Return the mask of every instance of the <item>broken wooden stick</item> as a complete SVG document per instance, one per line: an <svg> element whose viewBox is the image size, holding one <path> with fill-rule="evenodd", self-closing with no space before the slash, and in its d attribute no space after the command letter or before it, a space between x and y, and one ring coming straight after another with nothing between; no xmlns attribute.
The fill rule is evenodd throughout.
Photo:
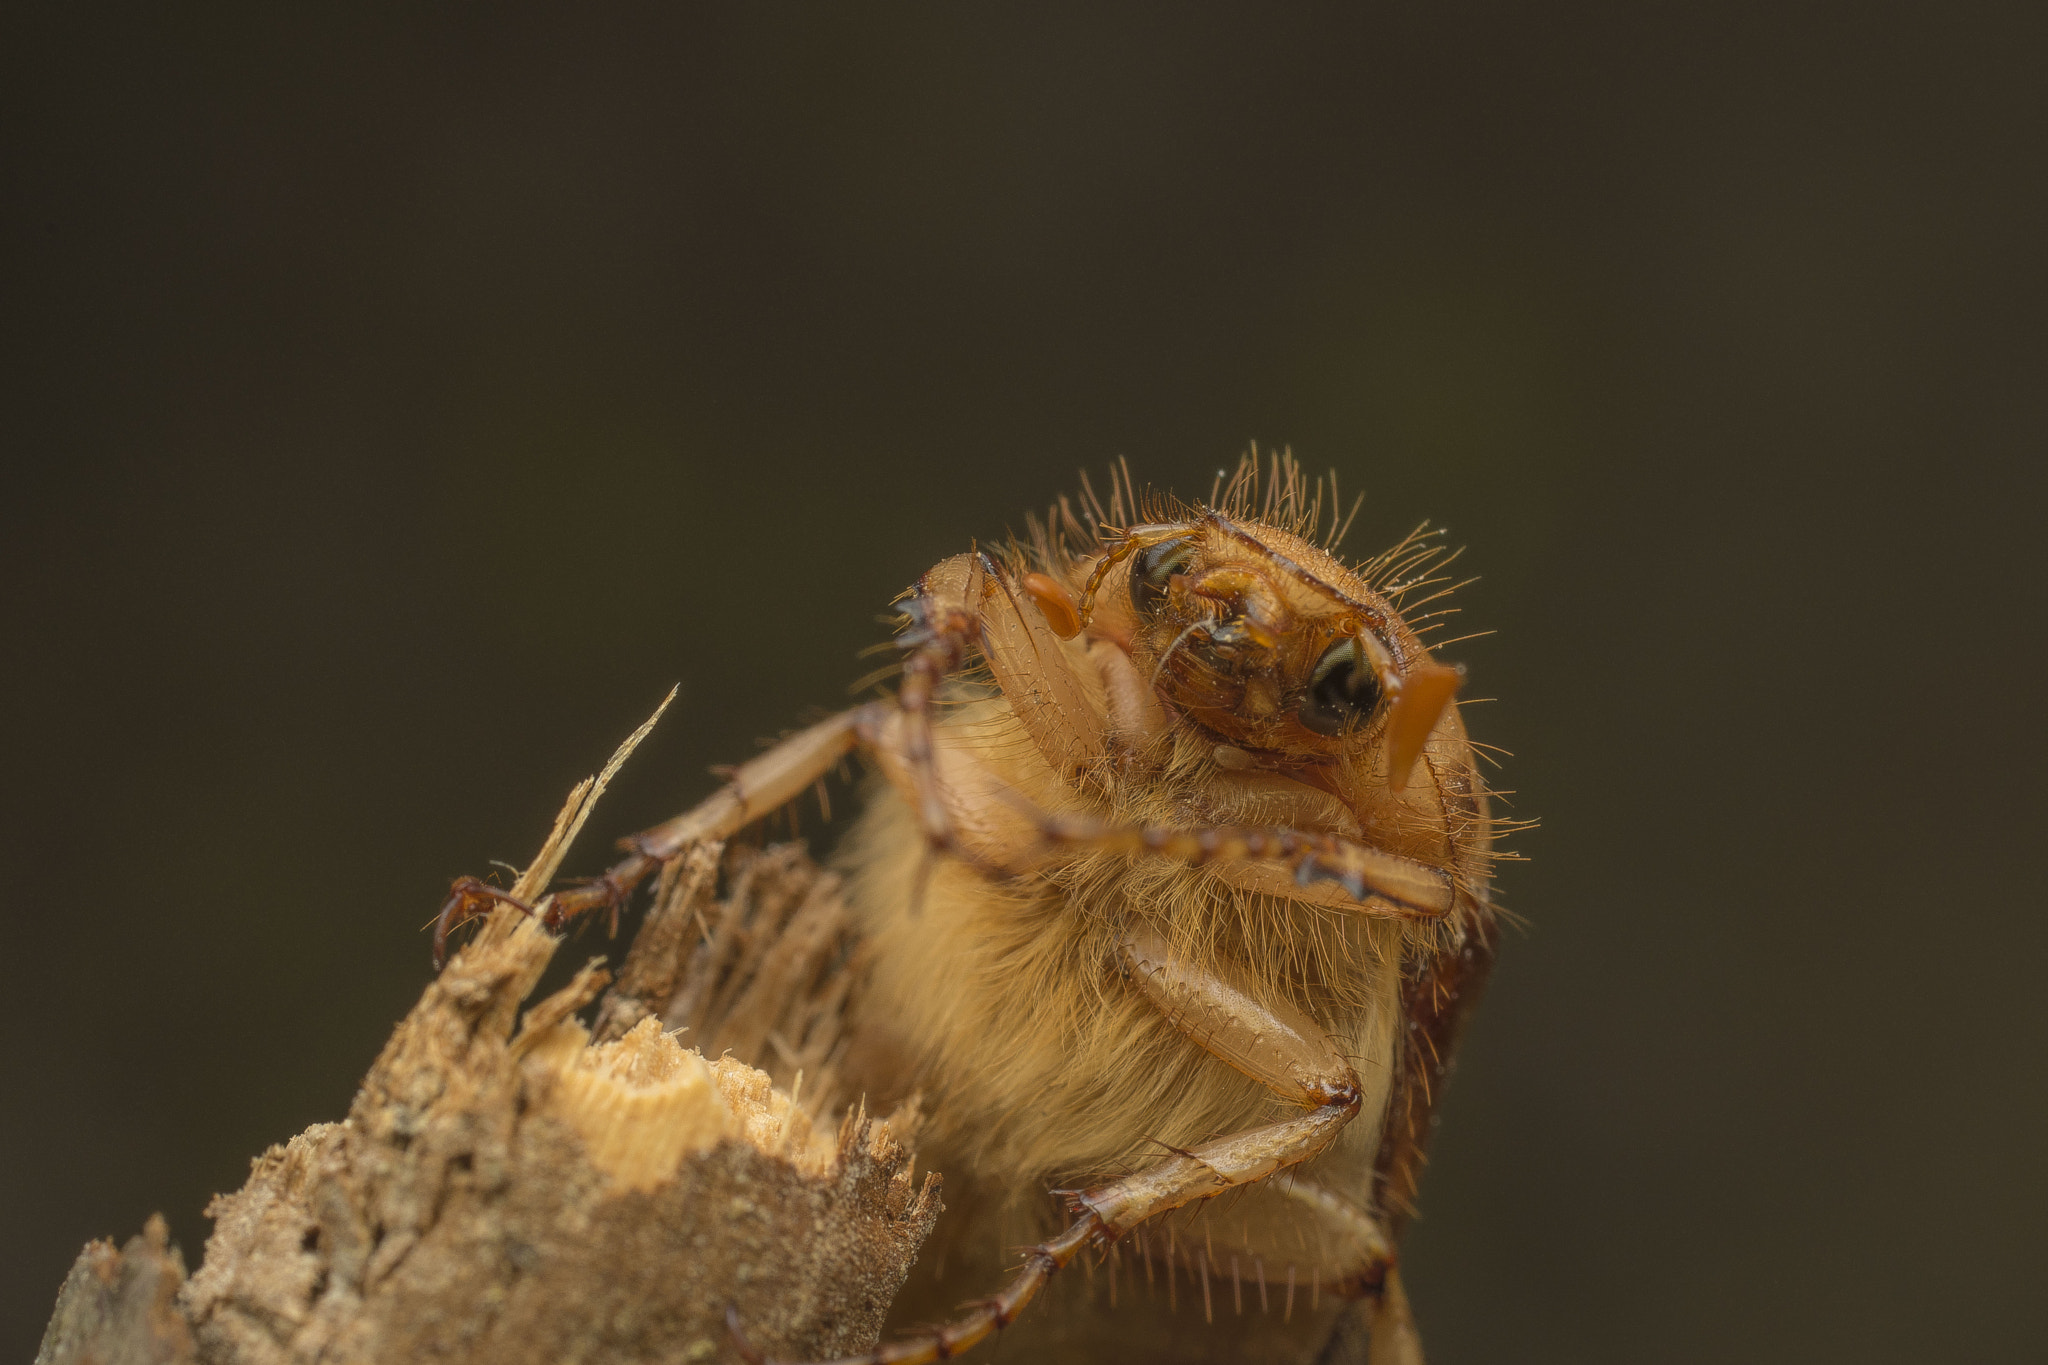
<svg viewBox="0 0 2048 1365"><path fill-rule="evenodd" d="M859 968L836 882L793 846L729 856L709 847L671 865L618 990L598 1004L596 1042L578 1017L610 980L598 962L520 1014L560 941L515 907L496 908L392 1034L343 1122L317 1125L255 1160L248 1184L208 1208L216 1228L190 1281L159 1220L119 1252L103 1241L87 1247L65 1283L37 1365L282 1365L435 1359L554 1365L567 1361L706 1361L730 1358L725 1315L735 1309L753 1345L779 1358L825 1359L868 1349L940 1209L937 1175L914 1178L910 1116L870 1117L858 1099L832 1122L837 1023ZM530 904L544 891L604 785L648 727L642 727L599 776L580 785L512 894Z"/></svg>

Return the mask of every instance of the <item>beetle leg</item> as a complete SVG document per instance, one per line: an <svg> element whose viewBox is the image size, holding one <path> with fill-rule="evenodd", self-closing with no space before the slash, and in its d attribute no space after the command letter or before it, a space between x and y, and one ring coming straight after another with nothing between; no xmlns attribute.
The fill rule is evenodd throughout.
<svg viewBox="0 0 2048 1365"><path fill-rule="evenodd" d="M907 650L895 703L900 723L899 745L912 787L912 802L928 840L935 847L957 852L952 822L938 783L932 716L940 685L962 665L978 638L985 569L982 556L957 556L927 573L913 590L906 612L910 622L900 641ZM862 738L871 745L881 739L879 722L866 727Z"/></svg>
<svg viewBox="0 0 2048 1365"><path fill-rule="evenodd" d="M1285 1100L1309 1108L1309 1113L1202 1146L1140 1173L1076 1195L1077 1205L1097 1212L1111 1240L1151 1216L1259 1179L1318 1154L1357 1113L1362 1101L1358 1077L1325 1030L1285 1000L1265 997L1240 980L1175 959L1158 933L1146 925L1127 932L1120 947L1131 980L1172 1025L1200 1047ZM1381 1235L1375 1249L1383 1260L1392 1251Z"/></svg>
<svg viewBox="0 0 2048 1365"><path fill-rule="evenodd" d="M980 863L960 847L936 776L931 715L938 688L961 665L976 641L980 616L971 606L983 593L987 564L982 556L962 556L974 561L962 592L934 592L935 569L914 593L903 643L907 652L897 698L849 709L790 736L733 771L726 784L696 806L666 822L620 841L630 855L588 882L556 892L548 901L544 923L552 930L591 910L609 909L614 932L619 910L651 872L696 844L725 838L798 798L855 747L875 747L895 719L895 739L912 785L920 819L933 846ZM451 894L437 928L437 958L448 927L480 912L479 892L459 882L468 899Z"/></svg>
<svg viewBox="0 0 2048 1365"><path fill-rule="evenodd" d="M1332 1288L1341 1295L1354 1298L1380 1294L1393 1264L1391 1239L1382 1224L1353 1201L1315 1182L1297 1178L1275 1187L1313 1213L1319 1223L1338 1232L1353 1245L1355 1259L1349 1266L1341 1266Z"/></svg>
<svg viewBox="0 0 2048 1365"><path fill-rule="evenodd" d="M1088 1246L1111 1244L1152 1216L1259 1181L1323 1152L1362 1107L1359 1079L1323 1029L1286 1002L1264 999L1243 983L1175 961L1155 932L1140 929L1126 936L1122 955L1136 985L1173 1025L1211 1054L1258 1080L1279 1097L1310 1108L1304 1114L1178 1152L1148 1169L1069 1196L1075 1219L1058 1236L1029 1250L1024 1266L1003 1291L949 1324L831 1365L926 1365L958 1355L1012 1321L1052 1275ZM1375 1291L1393 1266L1392 1248L1375 1223L1361 1213L1355 1228L1366 1243L1356 1283L1359 1292ZM746 1344L737 1321L728 1319L744 1358L759 1365L772 1364Z"/></svg>
<svg viewBox="0 0 2048 1365"><path fill-rule="evenodd" d="M482 915L497 904L507 904L529 915L533 914L533 908L514 896L474 877L466 875L455 879L435 919L433 941L433 959L437 970L445 963L447 936L456 927Z"/></svg>
<svg viewBox="0 0 2048 1365"><path fill-rule="evenodd" d="M930 569L914 586L904 610L910 621L902 642L914 652L905 661L899 699L907 720L920 713L925 734L920 740L912 724L901 751L912 766L929 764L931 699L940 684L977 648L997 688L1059 782L1072 786L1085 785L1103 755L1105 744L1104 706L1099 670L1090 664L1086 645L1067 645L1049 623L1042 606L989 555L979 552L955 556ZM928 829L935 825L923 779L917 779L913 796Z"/></svg>
<svg viewBox="0 0 2048 1365"><path fill-rule="evenodd" d="M1078 1219L1059 1235L1029 1250L1024 1267L999 1294L975 1304L969 1312L953 1322L906 1339L883 1344L871 1352L834 1361L828 1365L926 1365L957 1356L1014 1320L1037 1294L1051 1274L1064 1267L1096 1240L1099 1226L1093 1214ZM779 1365L748 1346L736 1314L728 1312L727 1324L742 1357L753 1365Z"/></svg>
<svg viewBox="0 0 2048 1365"><path fill-rule="evenodd" d="M1195 865L1215 864L1228 880L1251 889L1343 909L1407 919L1438 919L1447 915L1458 905L1459 891L1451 875L1440 868L1339 837L1284 828L1216 827L1193 829L1107 825L1046 815L1040 818L1040 831L1053 861L1066 861L1093 851L1156 856Z"/></svg>
<svg viewBox="0 0 2048 1365"><path fill-rule="evenodd" d="M618 909L650 872L699 843L726 838L798 797L860 743L863 730L874 723L874 713L885 703L873 703L837 714L787 738L735 769L726 784L698 805L664 823L620 841L630 854L593 881L555 893L549 900L544 923L553 930L580 914L602 908Z"/></svg>

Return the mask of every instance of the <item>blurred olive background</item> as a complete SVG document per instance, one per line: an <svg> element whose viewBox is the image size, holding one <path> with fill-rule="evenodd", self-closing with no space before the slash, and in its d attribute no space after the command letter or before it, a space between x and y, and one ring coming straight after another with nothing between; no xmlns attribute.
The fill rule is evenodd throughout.
<svg viewBox="0 0 2048 1365"><path fill-rule="evenodd" d="M429 975L425 923L451 876L529 857L563 795L678 681L682 697L602 809L581 859L709 790L706 769L843 697L896 589L1122 454L1143 478L1195 493L1254 439L1370 493L1350 546L1363 554L1428 517L1469 547L1464 603L1478 736L1513 749L1514 813L1542 818L1504 888L1523 917L1460 1070L1409 1262L1435 1361L2035 1360L2048 1330L2042 988L2039 462L2048 428L2043 22L2039 8L1555 4L1266 11L1089 7L448 9L393 18L258 5L141 16L22 5L4 19L4 736L5 992L14 1033L0 1055L0 1355L27 1358L78 1246L163 1212L196 1261L209 1193L235 1188L262 1147L346 1110L356 1080Z"/></svg>

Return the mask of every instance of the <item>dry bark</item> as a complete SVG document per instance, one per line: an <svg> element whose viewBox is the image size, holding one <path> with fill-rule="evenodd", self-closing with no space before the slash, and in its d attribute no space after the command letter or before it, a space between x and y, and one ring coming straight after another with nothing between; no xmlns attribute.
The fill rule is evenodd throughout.
<svg viewBox="0 0 2048 1365"><path fill-rule="evenodd" d="M781 1359L822 1359L868 1348L940 1210L937 1176L915 1179L906 1118L870 1119L858 1104L828 1133L839 1019L860 970L835 880L788 847L730 857L706 848L670 866L619 986L599 1005L596 1043L575 1016L608 981L595 961L567 987L518 1015L559 941L513 909L497 910L395 1030L343 1122L318 1125L258 1158L243 1190L215 1199L205 1261L189 1282L159 1220L120 1253L104 1242L88 1246L66 1282L38 1364L331 1365L406 1360L671 1362L732 1358L725 1316L733 1308L754 1345ZM601 777L580 787L515 893L528 898L544 886L635 735ZM684 1049L670 1030L684 1027L702 1050Z"/></svg>

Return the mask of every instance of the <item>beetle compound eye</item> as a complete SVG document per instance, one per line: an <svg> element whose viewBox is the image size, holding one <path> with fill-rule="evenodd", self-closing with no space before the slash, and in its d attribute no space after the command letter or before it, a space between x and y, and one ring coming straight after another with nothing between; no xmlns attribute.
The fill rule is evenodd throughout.
<svg viewBox="0 0 2048 1365"><path fill-rule="evenodd" d="M1130 595L1133 605L1141 614L1150 615L1164 602L1169 581L1174 574L1183 572L1193 557L1194 545L1188 538L1179 538L1159 542L1141 549L1134 557L1130 573Z"/></svg>
<svg viewBox="0 0 2048 1365"><path fill-rule="evenodd" d="M1381 700L1382 688L1374 669L1355 639L1345 639L1332 646L1317 663L1298 715L1301 725L1322 735L1337 736L1352 717L1368 717Z"/></svg>

